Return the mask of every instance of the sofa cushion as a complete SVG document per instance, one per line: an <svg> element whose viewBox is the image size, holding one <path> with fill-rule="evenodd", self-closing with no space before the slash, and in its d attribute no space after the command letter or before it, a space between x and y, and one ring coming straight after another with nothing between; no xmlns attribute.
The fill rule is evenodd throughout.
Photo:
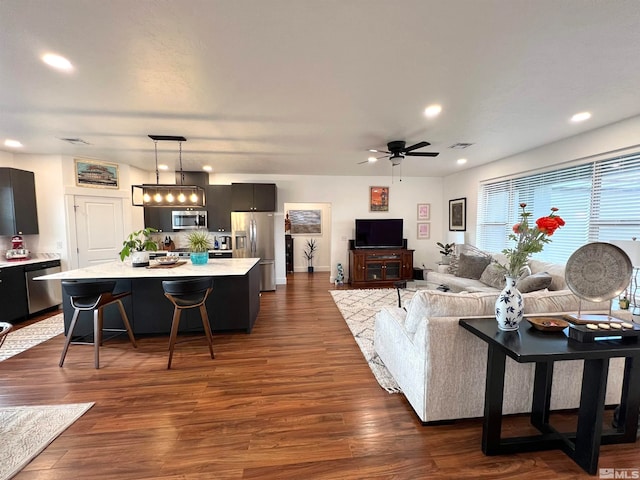
<svg viewBox="0 0 640 480"><path fill-rule="evenodd" d="M485 256L469 254L463 252L459 255L458 264L458 268L455 276L479 280L486 267L491 263L491 256Z"/></svg>
<svg viewBox="0 0 640 480"><path fill-rule="evenodd" d="M414 296L408 309L404 327L411 336L416 333L419 323L428 321L428 318L437 317L457 317L487 315L493 315L498 292L494 290L490 292L462 293L443 292L436 290L419 290Z"/></svg>
<svg viewBox="0 0 640 480"><path fill-rule="evenodd" d="M519 279L516 284L516 288L522 293L527 293L539 290L547 289L551 285L552 281L552 276L546 272L539 272Z"/></svg>
<svg viewBox="0 0 640 480"><path fill-rule="evenodd" d="M496 263L490 263L485 269L479 279L483 283L485 284L501 290L505 285L505 270Z"/></svg>
<svg viewBox="0 0 640 480"><path fill-rule="evenodd" d="M578 297L569 290L549 291L545 290L541 290L525 294L524 299L525 314L564 312L574 312L578 311L579 301ZM596 302L591 302L583 300L580 304L581 311L608 311L610 301Z"/></svg>
<svg viewBox="0 0 640 480"><path fill-rule="evenodd" d="M533 259L528 262L533 274L541 272L546 272L553 278L548 290L565 290L568 288L565 280L565 264L557 264Z"/></svg>

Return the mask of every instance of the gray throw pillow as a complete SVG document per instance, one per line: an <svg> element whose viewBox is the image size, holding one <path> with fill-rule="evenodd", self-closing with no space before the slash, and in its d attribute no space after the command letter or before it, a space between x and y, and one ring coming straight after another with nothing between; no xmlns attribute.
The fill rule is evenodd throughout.
<svg viewBox="0 0 640 480"><path fill-rule="evenodd" d="M505 285L505 270L496 263L490 263L485 269L479 279L481 282L489 286L502 290Z"/></svg>
<svg viewBox="0 0 640 480"><path fill-rule="evenodd" d="M552 282L552 277L549 273L545 272L541 272L524 277L518 280L516 284L516 288L522 293L526 293L544 289L549 287Z"/></svg>
<svg viewBox="0 0 640 480"><path fill-rule="evenodd" d="M458 267L456 276L466 278L478 280L487 266L488 266L491 261L491 256L485 256L469 255L463 252L459 256Z"/></svg>

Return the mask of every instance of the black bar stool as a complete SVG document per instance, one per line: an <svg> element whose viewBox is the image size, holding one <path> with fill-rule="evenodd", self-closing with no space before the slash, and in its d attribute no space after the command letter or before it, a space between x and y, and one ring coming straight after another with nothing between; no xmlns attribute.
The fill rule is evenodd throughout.
<svg viewBox="0 0 640 480"><path fill-rule="evenodd" d="M171 368L172 358L177 336L180 318L182 310L199 307L204 330L208 343L211 359L215 358L213 350L212 335L205 303L213 287L211 277L205 277L196 279L169 281L162 281L165 296L175 305L170 336L169 355L167 370Z"/></svg>
<svg viewBox="0 0 640 480"><path fill-rule="evenodd" d="M62 280L62 287L70 297L71 305L75 309L65 343L59 364L62 368L68 350L79 315L81 311L93 311L94 327L93 339L95 363L95 368L99 369L99 348L103 341L103 332L127 332L130 340L134 347L137 347L133 333L126 313L123 306L121 299L128 296L131 292L124 292L113 295L116 281L83 282L68 280ZM113 303L117 303L124 325L124 329L103 329L103 308Z"/></svg>
<svg viewBox="0 0 640 480"><path fill-rule="evenodd" d="M13 327L11 323L5 322L0 322L0 348L6 339L8 337L7 336L12 329Z"/></svg>

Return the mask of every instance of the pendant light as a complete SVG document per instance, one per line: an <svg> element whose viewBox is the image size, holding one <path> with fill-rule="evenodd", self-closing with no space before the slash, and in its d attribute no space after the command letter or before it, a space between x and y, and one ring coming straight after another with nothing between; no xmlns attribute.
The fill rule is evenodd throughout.
<svg viewBox="0 0 640 480"><path fill-rule="evenodd" d="M196 185L183 185L184 176L182 165L182 142L187 141L184 136L148 135L154 141L155 153L155 162L156 184L152 184L132 185L132 206L159 207L202 207L206 206L204 189ZM175 141L179 143L179 155L180 181L180 185L170 184L159 184L159 175L157 145L158 141Z"/></svg>

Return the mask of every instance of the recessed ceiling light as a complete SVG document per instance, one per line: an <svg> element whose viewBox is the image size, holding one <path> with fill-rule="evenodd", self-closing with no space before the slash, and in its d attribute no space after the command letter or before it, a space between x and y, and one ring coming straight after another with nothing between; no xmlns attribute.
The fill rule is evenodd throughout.
<svg viewBox="0 0 640 480"><path fill-rule="evenodd" d="M457 160L457 164L461 165L467 163L467 159L465 158L461 158Z"/></svg>
<svg viewBox="0 0 640 480"><path fill-rule="evenodd" d="M58 69L58 70L69 71L73 69L71 62L67 59L61 56L54 54L49 53L42 56L42 60L47 64L52 67Z"/></svg>
<svg viewBox="0 0 640 480"><path fill-rule="evenodd" d="M369 158L367 159L369 163L372 163L377 162L378 159L376 157L370 156L371 157L367 157Z"/></svg>
<svg viewBox="0 0 640 480"><path fill-rule="evenodd" d="M159 164L158 167L159 170L168 170L168 165L163 164Z"/></svg>
<svg viewBox="0 0 640 480"><path fill-rule="evenodd" d="M24 146L19 141L11 139L6 139L4 143L5 146L12 148L19 148Z"/></svg>
<svg viewBox="0 0 640 480"><path fill-rule="evenodd" d="M442 107L439 105L435 104L429 106L425 109L424 114L426 117L431 118L435 117L441 113Z"/></svg>
<svg viewBox="0 0 640 480"><path fill-rule="evenodd" d="M584 121L590 118L591 118L591 113L587 112L581 112L576 114L571 117L571 122L575 123Z"/></svg>
<svg viewBox="0 0 640 480"><path fill-rule="evenodd" d="M213 168L211 166L207 165L206 165L202 167L203 170L209 172L213 171Z"/></svg>

